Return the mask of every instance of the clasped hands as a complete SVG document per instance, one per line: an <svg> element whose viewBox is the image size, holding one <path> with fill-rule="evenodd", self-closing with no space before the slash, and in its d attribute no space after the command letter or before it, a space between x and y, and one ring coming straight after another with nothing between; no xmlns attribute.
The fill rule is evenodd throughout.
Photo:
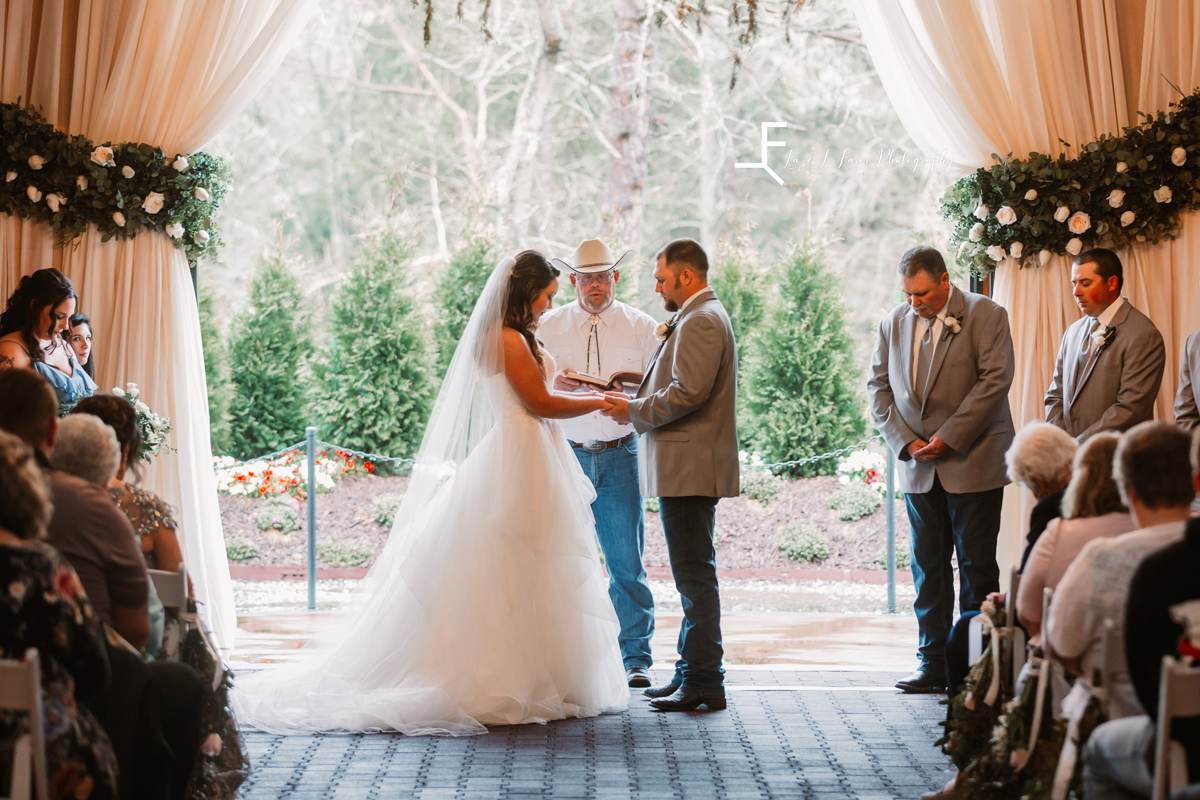
<svg viewBox="0 0 1200 800"><path fill-rule="evenodd" d="M950 448L935 433L928 442L918 439L910 443L907 447L908 454L915 461L933 461L943 456Z"/></svg>
<svg viewBox="0 0 1200 800"><path fill-rule="evenodd" d="M618 422L629 423L628 408L629 396L622 391L622 385L618 382L612 382L616 390L603 393L593 390L588 393L598 398L603 398L604 402L597 410ZM555 377L554 384L557 390L571 392L586 388L584 384L578 381L568 378L560 371Z"/></svg>

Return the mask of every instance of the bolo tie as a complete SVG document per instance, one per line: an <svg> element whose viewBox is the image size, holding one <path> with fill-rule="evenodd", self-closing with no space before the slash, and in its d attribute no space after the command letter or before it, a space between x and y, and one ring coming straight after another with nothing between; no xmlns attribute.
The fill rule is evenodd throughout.
<svg viewBox="0 0 1200 800"><path fill-rule="evenodd" d="M603 377L600 372L601 367L599 342L597 326L600 320L599 314L592 314L589 319L591 326L588 337L587 362L586 374ZM593 346L594 345L596 354L597 366L596 372L592 373L590 365Z"/></svg>

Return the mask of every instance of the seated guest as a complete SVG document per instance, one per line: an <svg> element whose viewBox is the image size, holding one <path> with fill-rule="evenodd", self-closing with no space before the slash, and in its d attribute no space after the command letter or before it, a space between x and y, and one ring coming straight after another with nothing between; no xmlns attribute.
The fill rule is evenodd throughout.
<svg viewBox="0 0 1200 800"><path fill-rule="evenodd" d="M1116 253L1099 247L1079 254L1071 267L1071 281L1074 297L1084 316L1068 328L1062 339L1052 380L1044 400L1047 421L1065 430L1080 442L1102 430L1124 431L1153 417L1153 406L1160 388L1165 362L1163 337L1151 321L1122 295L1123 267Z"/></svg>
<svg viewBox="0 0 1200 800"><path fill-rule="evenodd" d="M1030 646L1040 646L1043 608L1043 589L1056 587L1069 566L1085 545L1094 539L1115 537L1132 531L1136 526L1124 505L1112 476L1113 460L1120 436L1109 431L1089 438L1075 454L1073 476L1062 503L1062 516L1051 521L1037 542L1023 571L1017 601L1017 613L1020 622L1029 635Z"/></svg>
<svg viewBox="0 0 1200 800"><path fill-rule="evenodd" d="M95 380L95 365L92 357L93 331L90 319L86 314L76 313L71 317L68 329L63 332L63 337L71 347L79 364L90 377Z"/></svg>
<svg viewBox="0 0 1200 800"><path fill-rule="evenodd" d="M138 477L137 464L141 441L135 408L125 399L114 395L103 394L80 400L72 414L89 415L99 418L113 430L120 448L121 455L115 477L110 483L110 493L118 505L131 521L140 539L142 552L148 567L173 572L177 571L183 559L176 532L176 526L170 507L155 494L124 482L127 476Z"/></svg>
<svg viewBox="0 0 1200 800"><path fill-rule="evenodd" d="M1063 663L1065 670L1077 675L1086 686L1093 686L1094 674L1102 668L1102 643L1105 618L1113 621L1119 633L1125 628L1125 610L1132 574L1145 555L1181 539L1196 491L1191 478L1189 437L1175 425L1163 422L1146 422L1121 435L1114 458L1114 475L1123 503L1131 510L1139 529L1119 537L1096 539L1085 545L1057 586L1044 636L1050 655ZM1145 714L1135 693L1126 669L1122 663L1108 685L1110 719ZM1123 653L1116 660L1124 662Z"/></svg>
<svg viewBox="0 0 1200 800"><path fill-rule="evenodd" d="M75 702L97 697L106 685L108 666L104 649L97 635L97 619L73 570L52 547L42 541L51 513L49 489L34 460L33 451L17 437L0 431L0 585L5 587L5 601L0 604L0 659L22 659L29 647L39 651L47 770L53 798L112 798L117 790L116 760L110 740L89 711ZM11 797L12 745L28 724L28 714L0 711L0 791Z"/></svg>
<svg viewBox="0 0 1200 800"><path fill-rule="evenodd" d="M8 367L31 368L43 376L53 387L59 404L71 406L80 398L93 394L97 387L91 376L82 369L71 348L61 337L75 311L77 299L70 281L59 270L47 268L21 278L16 291L8 298L6 310L0 314L0 369Z"/></svg>
<svg viewBox="0 0 1200 800"><path fill-rule="evenodd" d="M1164 655L1200 657L1200 537L1200 518L1188 521L1184 539L1144 557L1131 579L1126 615L1125 653L1132 681L1146 714L1107 722L1094 730L1087 746L1084 768L1085 798L1150 797L1153 777L1148 767L1155 750L1162 659ZM1172 720L1172 738L1184 745L1190 782L1200 782L1200 719ZM1193 479L1200 488L1200 435L1193 439L1192 455Z"/></svg>

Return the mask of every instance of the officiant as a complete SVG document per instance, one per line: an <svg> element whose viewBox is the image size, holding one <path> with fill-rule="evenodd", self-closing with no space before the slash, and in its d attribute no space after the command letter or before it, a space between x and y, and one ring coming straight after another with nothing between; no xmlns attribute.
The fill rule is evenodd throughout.
<svg viewBox="0 0 1200 800"><path fill-rule="evenodd" d="M650 686L648 670L652 663L650 640L654 629L653 600L642 561L644 545L644 514L639 482L636 434L632 425L596 413L559 421L584 472L598 493L592 507L598 536L609 578L609 593L620 623L620 646L629 687L642 688ZM575 301L546 313L540 322L539 337L557 363L555 388L564 391L585 391L596 388L566 377L567 372L589 375L606 382L615 372L644 372L658 344L654 318L616 299L621 264L632 254L630 250L616 260L606 244L594 239L582 242L569 263L552 259L566 269L577 296Z"/></svg>

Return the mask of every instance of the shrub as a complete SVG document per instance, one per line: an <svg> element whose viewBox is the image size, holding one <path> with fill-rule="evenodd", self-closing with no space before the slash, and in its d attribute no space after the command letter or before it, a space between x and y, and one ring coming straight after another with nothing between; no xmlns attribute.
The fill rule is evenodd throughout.
<svg viewBox="0 0 1200 800"><path fill-rule="evenodd" d="M307 321L302 318L303 298L295 276L281 253L261 259L251 278L248 305L234 318L230 338L230 374L234 392L230 415L230 453L239 459L249 459L295 443L303 438L306 418L306 382L299 374L312 350Z"/></svg>
<svg viewBox="0 0 1200 800"><path fill-rule="evenodd" d="M330 338L328 357L320 366L323 390L317 405L322 437L343 447L398 457L410 457L418 448L435 396L434 353L425 321L412 295L408 246L396 232L385 232L363 240L358 255L335 294L329 318Z"/></svg>
<svg viewBox="0 0 1200 800"><path fill-rule="evenodd" d="M864 483L851 483L840 490L829 500L829 508L840 511L839 518L845 521L854 521L871 514L882 504L882 499L879 493L872 487Z"/></svg>
<svg viewBox="0 0 1200 800"><path fill-rule="evenodd" d="M742 470L740 478L740 492L748 498L758 501L764 505L768 504L779 494L785 482L766 469L756 468Z"/></svg>
<svg viewBox="0 0 1200 800"><path fill-rule="evenodd" d="M907 569L911 566L911 551L907 548L898 546L895 553L896 570ZM877 555L876 562L879 567L883 569L887 569L887 549L886 544L880 550Z"/></svg>
<svg viewBox="0 0 1200 800"><path fill-rule="evenodd" d="M643 507L645 512L652 513L660 513L660 503L659 498L655 497L643 498Z"/></svg>
<svg viewBox="0 0 1200 800"><path fill-rule="evenodd" d="M231 561L243 561L256 557L259 551L257 547L252 541L242 538L233 538L226 542L226 548L227 558Z"/></svg>
<svg viewBox="0 0 1200 800"><path fill-rule="evenodd" d="M374 498L371 503L373 520L390 528L394 523L396 513L403 499L403 494L383 494Z"/></svg>
<svg viewBox="0 0 1200 800"><path fill-rule="evenodd" d="M737 345L739 377L737 390L738 408L738 433L740 441L744 447L753 441L753 432L747 415L745 392L747 381L745 366L746 356L750 349L751 338L757 334L764 312L764 301L767 291L765 272L761 264L761 256L750 243L748 226L742 226L733 240L723 240L718 244L709 274L709 282L718 295L729 316Z"/></svg>
<svg viewBox="0 0 1200 800"><path fill-rule="evenodd" d="M371 553L367 550L351 543L336 538L332 539L321 540L316 543L316 553L322 563L329 567L354 567L363 565L370 559Z"/></svg>
<svg viewBox="0 0 1200 800"><path fill-rule="evenodd" d="M783 551L790 561L801 562L809 562L823 560L828 557L828 547L824 536L816 526L804 523L800 523L789 527L780 538L779 549Z"/></svg>
<svg viewBox="0 0 1200 800"><path fill-rule="evenodd" d="M864 404L857 388L861 381L861 366L855 359L853 343L847 331L839 279L825 266L823 252L812 243L800 244L777 266L779 293L769 305L757 335L751 337L746 361L745 420L756 448L767 461L787 461L818 455L850 444L865 434ZM837 465L833 458L788 470L790 476L831 474Z"/></svg>
<svg viewBox="0 0 1200 800"><path fill-rule="evenodd" d="M302 525L293 502L272 498L264 501L254 515L255 523L259 530L263 531L272 529L287 533L301 529Z"/></svg>
<svg viewBox="0 0 1200 800"><path fill-rule="evenodd" d="M437 315L434 327L434 334L437 350L437 378L444 376L475 305L497 261L496 246L490 241L481 237L474 237L454 253L448 266L437 281Z"/></svg>
<svg viewBox="0 0 1200 800"><path fill-rule="evenodd" d="M217 455L229 451L231 444L230 415L231 392L229 357L225 342L221 334L214 309L213 285L207 277L198 284L198 307L207 389L211 448Z"/></svg>

